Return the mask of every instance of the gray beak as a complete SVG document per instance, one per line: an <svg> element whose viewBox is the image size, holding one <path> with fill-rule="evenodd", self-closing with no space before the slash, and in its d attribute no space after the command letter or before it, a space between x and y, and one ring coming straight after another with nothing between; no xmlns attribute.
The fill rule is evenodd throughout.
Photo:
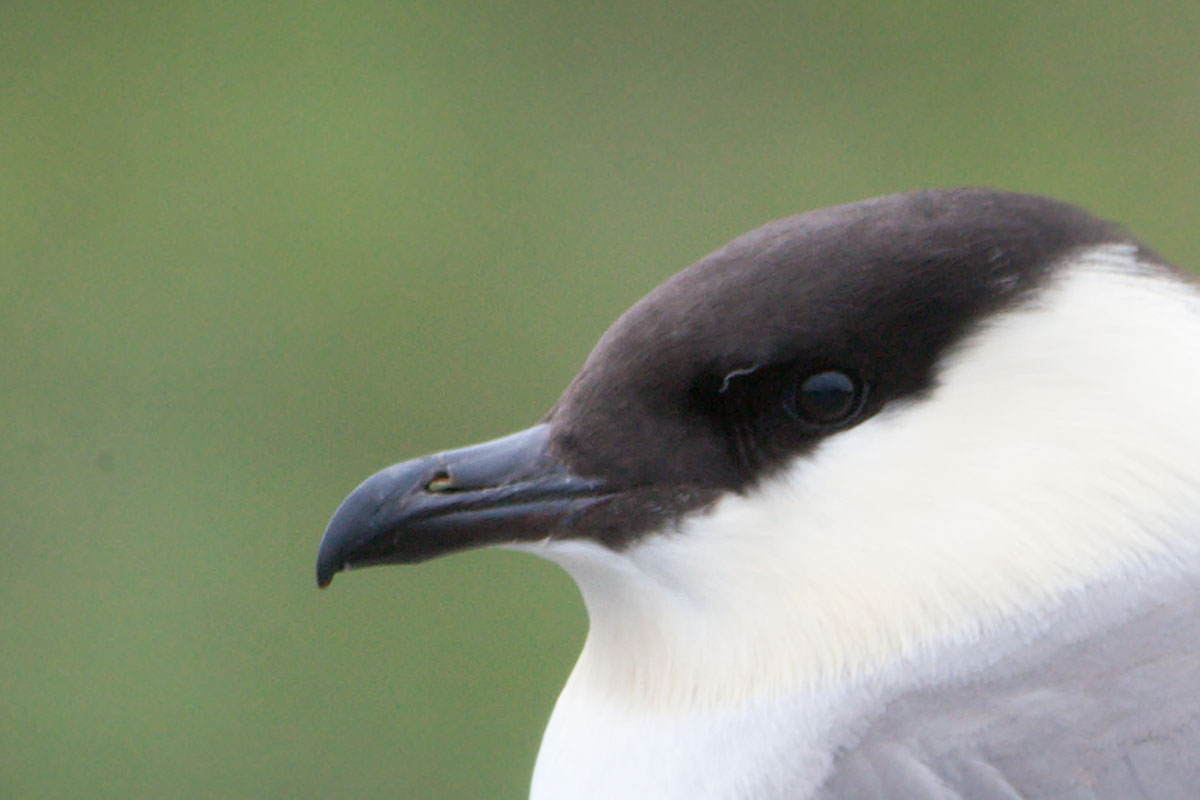
<svg viewBox="0 0 1200 800"><path fill-rule="evenodd" d="M427 456L388 467L367 479L342 502L329 523L320 545L316 570L318 585L325 588L342 569L389 563L414 563L458 550L500 543L541 540L568 530L578 515L608 497L601 480L576 477L550 450L550 428L544 423L521 432L483 444Z"/></svg>

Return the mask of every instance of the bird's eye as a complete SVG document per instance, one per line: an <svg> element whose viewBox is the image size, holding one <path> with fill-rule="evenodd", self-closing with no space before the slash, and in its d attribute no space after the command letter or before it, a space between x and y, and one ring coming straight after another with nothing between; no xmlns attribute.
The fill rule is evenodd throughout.
<svg viewBox="0 0 1200 800"><path fill-rule="evenodd" d="M862 385L846 374L835 370L827 370L799 377L787 404L789 412L802 421L814 426L829 426L844 422L856 415L863 405L864 393Z"/></svg>

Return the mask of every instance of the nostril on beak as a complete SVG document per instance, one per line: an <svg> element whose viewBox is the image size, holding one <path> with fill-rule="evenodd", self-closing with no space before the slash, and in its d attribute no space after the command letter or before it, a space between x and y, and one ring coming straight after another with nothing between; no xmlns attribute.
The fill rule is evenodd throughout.
<svg viewBox="0 0 1200 800"><path fill-rule="evenodd" d="M454 490L454 484L452 479L448 472L440 471L431 478L427 483L424 488L426 492L435 493L440 493Z"/></svg>

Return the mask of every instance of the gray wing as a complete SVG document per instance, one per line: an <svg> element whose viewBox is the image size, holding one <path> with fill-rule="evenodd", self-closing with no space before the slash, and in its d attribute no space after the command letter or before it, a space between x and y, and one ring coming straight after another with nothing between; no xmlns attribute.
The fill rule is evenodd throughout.
<svg viewBox="0 0 1200 800"><path fill-rule="evenodd" d="M1200 600L1196 587L1186 598L1157 608L1099 636L1080 642L1014 670L1011 665L965 686L908 694L893 701L869 724L855 746L837 757L832 774L817 796L821 800L1197 800L1200 796Z"/></svg>

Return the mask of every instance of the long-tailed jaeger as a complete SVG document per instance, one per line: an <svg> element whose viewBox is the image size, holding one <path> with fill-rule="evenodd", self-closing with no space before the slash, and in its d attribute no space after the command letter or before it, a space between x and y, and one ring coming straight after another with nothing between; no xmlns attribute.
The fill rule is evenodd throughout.
<svg viewBox="0 0 1200 800"><path fill-rule="evenodd" d="M531 786L535 800L696 800L1195 799L1200 794L1200 293L1195 282L1116 226L1058 201L978 188L899 194L782 219L745 235L667 280L608 329L554 407L532 428L491 442L407 461L372 475L341 504L321 541L316 578L324 586L343 568L426 559L470 547L499 546L528 551L561 564L577 581L590 618L589 636L546 729Z"/></svg>

